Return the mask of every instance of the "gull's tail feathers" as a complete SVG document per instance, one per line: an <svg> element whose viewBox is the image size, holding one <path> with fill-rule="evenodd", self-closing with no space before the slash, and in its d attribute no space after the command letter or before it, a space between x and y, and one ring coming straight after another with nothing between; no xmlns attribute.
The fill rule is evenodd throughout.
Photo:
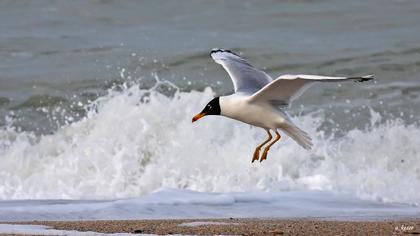
<svg viewBox="0 0 420 236"><path fill-rule="evenodd" d="M289 136L301 146L306 149L309 150L311 149L313 145L310 137L307 133L296 126L292 123L289 122L284 125L282 125L280 129L284 132Z"/></svg>

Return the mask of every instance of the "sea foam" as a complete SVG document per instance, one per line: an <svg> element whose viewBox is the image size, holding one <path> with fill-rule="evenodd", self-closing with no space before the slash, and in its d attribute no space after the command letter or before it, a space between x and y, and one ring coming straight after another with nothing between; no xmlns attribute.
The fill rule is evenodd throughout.
<svg viewBox="0 0 420 236"><path fill-rule="evenodd" d="M113 91L94 102L85 118L60 128L52 134L38 137L31 133L19 131L9 126L0 129L0 199L110 199L142 196L161 188L175 188L206 192L241 192L264 191L268 192L320 190L349 194L365 199L387 202L420 204L420 127L415 124L408 125L400 120L380 120L378 114L372 110L372 122L363 129L354 129L339 137L324 133L321 128L323 120L321 113L293 117L294 121L313 138L314 148L310 151L305 150L284 135L282 140L272 148L266 161L251 164L251 159L255 146L266 138L264 130L221 117L208 116L193 124L190 119L214 96L210 88L204 91L178 92L171 98L153 90L144 90L135 85L119 91Z"/></svg>

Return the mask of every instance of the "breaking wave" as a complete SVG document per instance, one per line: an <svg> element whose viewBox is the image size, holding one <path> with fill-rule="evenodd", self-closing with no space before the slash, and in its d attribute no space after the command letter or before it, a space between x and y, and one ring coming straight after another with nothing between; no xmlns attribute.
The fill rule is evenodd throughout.
<svg viewBox="0 0 420 236"><path fill-rule="evenodd" d="M389 202L420 203L420 127L416 124L407 124L397 119L379 121L381 117L376 111L371 111L371 124L363 129L353 129L339 137L320 130L323 120L321 113L293 117L297 124L311 135L314 141L314 150L306 151L289 138L285 138L271 149L267 162L250 164L255 146L265 138L265 132L261 129L220 117L207 117L192 125L191 117L203 107L213 96L212 90L185 92L176 92L173 97L165 96L153 89L145 90L133 85L119 91L111 91L91 104L87 116L79 121L63 126L50 135L37 136L29 132L18 131L11 126L1 127L0 132L0 199L103 199L135 197L149 193L161 188L176 188L210 192L218 192L316 190L349 193L361 198Z"/></svg>

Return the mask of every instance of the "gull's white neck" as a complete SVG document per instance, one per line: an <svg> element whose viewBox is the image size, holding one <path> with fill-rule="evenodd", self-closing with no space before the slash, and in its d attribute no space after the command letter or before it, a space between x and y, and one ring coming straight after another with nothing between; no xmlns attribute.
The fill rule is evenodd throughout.
<svg viewBox="0 0 420 236"><path fill-rule="evenodd" d="M227 96L221 96L219 100L221 111L221 115L235 119L241 107L245 106L246 98L247 97L234 94L231 95Z"/></svg>

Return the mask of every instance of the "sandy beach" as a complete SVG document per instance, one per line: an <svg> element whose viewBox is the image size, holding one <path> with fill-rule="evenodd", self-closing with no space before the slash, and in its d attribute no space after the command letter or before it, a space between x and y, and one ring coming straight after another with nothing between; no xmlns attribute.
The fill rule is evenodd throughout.
<svg viewBox="0 0 420 236"><path fill-rule="evenodd" d="M415 235L420 234L420 219L395 220L375 221L336 221L317 219L246 219L229 218L225 219L199 219L177 220L135 220L113 221L37 221L13 223L14 224L27 224L46 225L58 230L66 230L87 231L103 233L122 233L155 234L184 234L205 235L211 234L234 235Z"/></svg>

